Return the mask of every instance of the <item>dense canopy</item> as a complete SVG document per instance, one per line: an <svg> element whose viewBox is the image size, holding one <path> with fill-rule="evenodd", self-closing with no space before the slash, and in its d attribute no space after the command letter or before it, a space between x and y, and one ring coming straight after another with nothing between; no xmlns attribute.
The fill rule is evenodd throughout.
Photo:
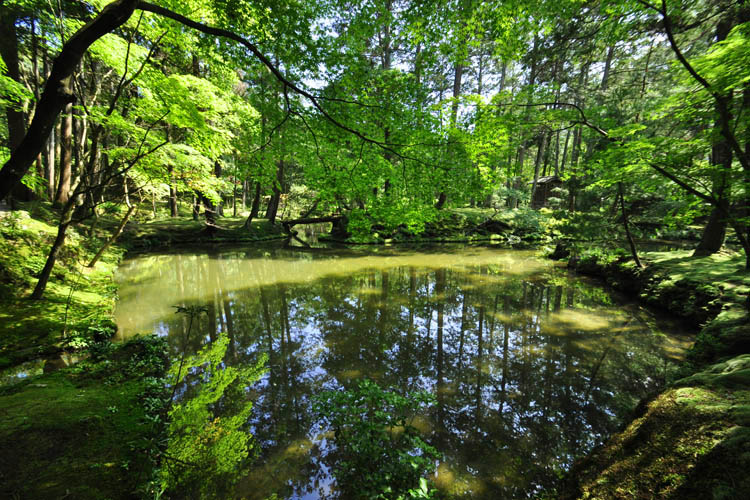
<svg viewBox="0 0 750 500"><path fill-rule="evenodd" d="M365 233L373 224L392 230L401 225L418 232L445 207L468 203L516 205L527 203L539 177L556 174L566 181L550 202L572 211L599 208L620 194L661 204L668 218L690 218L713 210L718 225L731 224L746 250L747 113L742 112L748 101L747 26L748 6L742 1L665 2L427 1L315 2L211 1L161 2L159 6L140 1L47 3L21 0L2 3L3 43L0 105L5 109L0 195L30 196L16 181L61 204L74 197L80 215L134 193L168 201L175 214L177 199L195 195L209 206L241 195L272 196L268 216L274 220L280 194L305 195L320 213L347 212L351 231Z"/></svg>

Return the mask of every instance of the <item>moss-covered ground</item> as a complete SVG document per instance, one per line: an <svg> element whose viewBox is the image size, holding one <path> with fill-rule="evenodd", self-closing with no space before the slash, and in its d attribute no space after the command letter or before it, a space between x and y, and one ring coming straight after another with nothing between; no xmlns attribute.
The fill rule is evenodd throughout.
<svg viewBox="0 0 750 500"><path fill-rule="evenodd" d="M56 234L56 214L46 204L28 204L22 210L0 213L0 450L0 498L74 498L79 499L132 498L147 489L156 465L163 424L162 377L166 369L165 348L159 339L141 339L117 348L106 340L115 330L111 318L116 297L113 273L124 251L122 247L112 246L93 269L85 266L115 227L117 219L103 220L89 236L87 226L70 229L42 301L29 298Z"/></svg>
<svg viewBox="0 0 750 500"><path fill-rule="evenodd" d="M97 332L106 332L114 327L110 318L115 303L116 291L113 281L113 273L123 253L123 248L112 247L94 268L86 268L87 264L107 234L104 226L96 238L86 238L75 230L69 231L65 247L61 250L43 299L36 301L29 298L57 232L55 214L44 205L36 205L27 210L11 212L0 217L0 369L14 366L22 362L60 352L64 349L75 349L85 346L86 340Z"/></svg>
<svg viewBox="0 0 750 500"><path fill-rule="evenodd" d="M707 367L694 375L677 381L673 387L644 406L643 413L605 445L579 463L569 480L573 483L561 498L686 499L737 499L750 497L750 415L750 355L743 355Z"/></svg>
<svg viewBox="0 0 750 500"><path fill-rule="evenodd" d="M287 238L280 224L272 224L266 219L254 219L249 229L244 227L245 217L222 217L218 219L217 224L218 228L214 231L210 232L206 230L205 220L194 220L186 215L175 218L164 218L156 220L144 221L129 225L123 233L122 244L128 248L139 251L176 246L208 244L233 244L250 243Z"/></svg>
<svg viewBox="0 0 750 500"><path fill-rule="evenodd" d="M628 258L594 250L572 256L568 265L582 272L600 276L615 286L639 295L642 300L677 313L686 319L686 329L692 325L700 330L682 371L682 378L675 381L667 391L642 404L636 417L627 427L594 452L577 462L561 487L559 498L631 499L635 498L698 499L750 499L750 390L750 320L747 309L747 298L750 291L750 273L744 270L744 256L727 250L708 257L692 257L689 251L654 252L642 254L647 269L637 269Z"/></svg>
<svg viewBox="0 0 750 500"><path fill-rule="evenodd" d="M163 426L162 413L165 399L163 377L166 368L165 349L160 339L150 337L137 339L121 346L114 346L105 341L94 345L90 357L73 366L50 373L25 378L17 383L0 387L0 475L3 498L45 499L50 498L105 499L144 497L153 487L155 467L158 463Z"/></svg>
<svg viewBox="0 0 750 500"><path fill-rule="evenodd" d="M115 209L69 229L42 301L29 299L57 232L57 213L46 203L21 204L20 210L0 212L0 450L0 498L64 498L89 499L153 497L158 488L159 453L165 448L164 375L166 370L165 345L159 338L143 337L118 347L107 341L116 329L111 317L116 300L114 272L125 251L167 247L173 245L254 242L283 237L281 227L262 219L254 220L250 229L244 228L244 217L220 217L217 229L208 233L204 220L194 221L189 214L156 220L149 211L137 211L116 244L110 247L92 269L86 266L116 228L125 208Z"/></svg>
<svg viewBox="0 0 750 500"><path fill-rule="evenodd" d="M111 248L93 270L84 266L117 225L117 214L101 217L93 229L88 224L72 229L42 301L28 300L56 231L56 214L43 203L0 215L0 370L0 477L2 495L11 498L128 498L147 494L163 444L163 375L166 361L159 340L140 339L117 348L103 340L112 332L111 314L117 295L111 276L126 249L145 250L185 244L254 242L284 237L281 228L262 219L254 220L250 232L244 228L244 218L219 218L219 229L211 234L203 223L188 216L155 220L138 214L127 227L118 245ZM644 252L645 270L637 269L623 252L588 251L574 254L568 264L581 272L600 276L613 286L639 296L643 301L675 312L700 331L680 380L664 393L641 405L639 414L624 431L575 465L559 495L565 498L750 498L750 368L750 324L747 313L750 273L744 272L744 256L730 251L695 259L688 251ZM545 241L556 222L542 213L466 209L448 211L419 237L402 234L404 241L424 241L493 239L512 244L524 241ZM387 240L380 234L374 243Z"/></svg>

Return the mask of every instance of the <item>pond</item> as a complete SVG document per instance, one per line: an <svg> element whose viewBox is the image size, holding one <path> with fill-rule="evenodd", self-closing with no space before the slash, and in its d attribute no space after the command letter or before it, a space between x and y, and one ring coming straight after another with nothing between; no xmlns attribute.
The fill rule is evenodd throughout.
<svg viewBox="0 0 750 500"><path fill-rule="evenodd" d="M119 270L120 298L116 316L121 337L150 332L167 338L175 364L183 372L172 393L177 401L199 401L185 419L206 419L194 426L215 432L209 440L217 449L198 453L217 469L218 484L235 484L232 495L245 498L315 499L336 497L331 432L313 406L315 395L327 390L349 389L365 378L399 393L428 391L435 401L412 421L442 456L431 479L446 496L454 498L525 498L554 485L561 472L615 430L638 400L661 386L690 341L673 324L593 283L570 274L563 268L528 251L475 247L443 247L430 250L375 248L366 251L252 248L141 256L126 261ZM229 437L233 436L252 447L257 456L241 478L226 479L230 467L221 461L245 449ZM253 371L260 360L268 369L261 375Z"/></svg>

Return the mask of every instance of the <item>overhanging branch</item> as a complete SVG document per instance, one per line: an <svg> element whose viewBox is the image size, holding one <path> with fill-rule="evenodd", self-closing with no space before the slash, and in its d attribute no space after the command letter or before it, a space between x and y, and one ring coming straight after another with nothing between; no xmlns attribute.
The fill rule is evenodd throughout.
<svg viewBox="0 0 750 500"><path fill-rule="evenodd" d="M400 146L371 138L361 132L346 125L335 118L324 109L316 96L295 84L284 76L278 68L261 52L257 46L245 38L231 31L197 22L163 7L142 1L137 4L137 9L147 11L167 18L206 34L232 40L242 45L247 49L270 70L275 77L287 88L304 97L320 112L322 116L336 127L354 135L363 141L374 145L403 159L401 154L394 150L392 146Z"/></svg>

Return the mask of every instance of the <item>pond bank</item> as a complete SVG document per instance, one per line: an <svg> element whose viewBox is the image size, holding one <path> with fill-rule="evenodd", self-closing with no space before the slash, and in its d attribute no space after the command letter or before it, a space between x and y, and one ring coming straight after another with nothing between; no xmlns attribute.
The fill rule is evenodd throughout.
<svg viewBox="0 0 750 500"><path fill-rule="evenodd" d="M115 331L112 315L116 298L113 274L124 252L122 247L110 247L93 269L85 266L109 235L102 226L92 236L85 236L78 230L69 231L67 244L61 251L43 300L28 299L56 232L56 214L45 204L28 206L28 211L15 211L0 217L0 358L0 446L5 452L0 455L0 477L4 494L11 498L70 498L85 499L151 497L157 481L159 454L164 432L163 378L167 369L166 346L159 338L145 337L117 346L107 340Z"/></svg>
<svg viewBox="0 0 750 500"><path fill-rule="evenodd" d="M4 287L2 352L0 362L15 367L22 361L37 359L43 354L80 350L88 346L95 355L89 360L53 373L32 373L18 373L24 380L0 390L0 407L5 417L0 425L0 446L25 452L0 459L0 474L10 493L25 497L126 498L146 492L153 484L163 423L155 381L164 375L166 367L158 362L165 347L139 340L117 349L95 340L112 328L111 315L117 288L110 278L126 248L113 246L92 272L80 265L91 257L106 236L106 231L93 240L76 233L60 261L44 301L32 302L22 297L31 287L56 229L52 213L28 215L20 212L15 220L2 222L0 285ZM608 445L577 464L578 481L567 489L573 497L587 494L605 497L630 497L633 491L685 492L688 487L747 493L744 477L748 397L746 381L748 362L742 357L714 366L710 363L733 352L742 352L748 329L741 301L750 288L737 275L731 256L705 268L704 276L696 275L694 261L673 252L651 257L652 270L642 274L624 265L580 257L578 271L608 277L609 284L670 310L678 311L695 324L714 319L706 325L691 356L694 376L640 408L639 419L631 424L632 431L616 436ZM126 246L143 250L203 242L257 241L283 237L265 221L254 221L258 231L237 236L240 220L228 222L229 232L211 240L199 234L202 223L183 222L182 227L172 228L172 222L143 224L123 235ZM685 454L650 455L649 438L679 445ZM734 472L735 482L720 479L700 485L695 481L720 475L723 470ZM601 487L618 483L634 485L622 493ZM669 465L645 470L644 461L651 460ZM671 281L652 271L662 264L664 276L678 277ZM660 485L669 476L669 488ZM148 366L142 373L134 367Z"/></svg>
<svg viewBox="0 0 750 500"><path fill-rule="evenodd" d="M580 273L603 279L610 285L683 317L689 325L701 326L695 345L691 348L680 379L675 381L668 390L640 404L632 421L603 445L575 463L560 488L559 498L750 498L750 396L750 321L746 307L750 283L750 274L744 271L744 257L731 253L719 253L712 256L692 258L689 251L644 253L642 257L648 266L639 270L629 259L597 252L574 254L568 258L568 267Z"/></svg>

